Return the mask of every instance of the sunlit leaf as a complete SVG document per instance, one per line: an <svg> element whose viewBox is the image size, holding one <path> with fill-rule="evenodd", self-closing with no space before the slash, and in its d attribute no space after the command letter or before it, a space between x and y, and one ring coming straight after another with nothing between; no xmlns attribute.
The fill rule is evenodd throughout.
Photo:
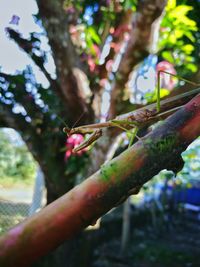
<svg viewBox="0 0 200 267"><path fill-rule="evenodd" d="M182 46L182 50L187 54L191 54L192 51L194 51L194 46L190 44L185 44L187 45Z"/></svg>
<svg viewBox="0 0 200 267"><path fill-rule="evenodd" d="M157 94L154 90L154 92L147 93L145 94L145 98L147 101L148 102L156 102L157 100ZM160 98L162 98L168 95L169 95L170 91L169 90L165 88L161 88L160 91Z"/></svg>
<svg viewBox="0 0 200 267"><path fill-rule="evenodd" d="M166 10L168 11L174 9L176 6L176 0L168 0L168 5L167 3Z"/></svg>
<svg viewBox="0 0 200 267"><path fill-rule="evenodd" d="M175 17L175 18L177 17L181 19L183 19L181 18L187 14L187 13L193 9L193 7L185 5L180 5L178 6L173 10L170 12L170 17Z"/></svg>
<svg viewBox="0 0 200 267"><path fill-rule="evenodd" d="M186 63L186 68L192 71L192 72L196 72L198 69L196 65L192 63L188 63L187 65Z"/></svg>
<svg viewBox="0 0 200 267"><path fill-rule="evenodd" d="M101 42L101 40L97 33L93 27L89 27L88 26L87 31L88 38L90 38L96 42L98 44L102 43Z"/></svg>
<svg viewBox="0 0 200 267"><path fill-rule="evenodd" d="M178 40L180 38L184 35L184 31L179 29L175 29L174 32L175 35Z"/></svg>
<svg viewBox="0 0 200 267"><path fill-rule="evenodd" d="M171 63L174 63L174 58L171 52L169 51L166 51L162 52L162 56L164 60L165 59Z"/></svg>

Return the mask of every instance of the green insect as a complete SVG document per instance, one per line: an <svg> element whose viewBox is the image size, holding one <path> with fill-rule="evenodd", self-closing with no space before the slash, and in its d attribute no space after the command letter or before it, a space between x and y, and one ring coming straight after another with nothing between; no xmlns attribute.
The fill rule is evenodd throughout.
<svg viewBox="0 0 200 267"><path fill-rule="evenodd" d="M91 134L90 137L77 147L74 148L74 152L77 152L87 147L93 143L102 136L103 132L103 128L114 127L120 128L122 130L127 132L130 136L129 147L132 145L134 140L137 135L138 130L144 127L152 124L167 117L177 110L189 100L197 94L200 93L200 88L172 97L168 98L164 100L160 100L160 74L163 73L170 75L186 82L194 86L198 86L199 84L193 82L178 76L179 75L172 74L166 71L158 71L158 82L156 90L157 102L144 107L125 114L120 115L113 119L105 122L93 124L85 125L73 128L64 127L63 131L69 136L73 134L84 134L82 135Z"/></svg>

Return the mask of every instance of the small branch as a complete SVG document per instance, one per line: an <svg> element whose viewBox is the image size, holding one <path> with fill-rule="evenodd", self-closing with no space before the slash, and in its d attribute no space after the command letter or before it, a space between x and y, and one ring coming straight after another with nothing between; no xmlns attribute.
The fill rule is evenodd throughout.
<svg viewBox="0 0 200 267"><path fill-rule="evenodd" d="M7 28L7 32L9 33L9 37L15 41L21 49L25 51L31 58L33 61L40 69L44 74L49 82L54 88L56 81L52 79L50 75L45 68L44 65L45 60L44 55L42 56L38 56L34 53L33 48L34 50L34 42L30 40L25 39L16 31L10 28Z"/></svg>
<svg viewBox="0 0 200 267"><path fill-rule="evenodd" d="M200 132L200 95L198 95L187 104L180 110L174 114L148 135L114 159L107 163L101 166L101 169L69 192L49 205L41 211L18 225L0 238L0 265L4 267L24 266L30 266L31 263L55 248L65 240L70 239L87 226L95 223L98 218L123 201L130 195L137 192L137 188L141 186L163 169L167 169L176 172L180 170L183 166L181 154L193 140L199 136Z"/></svg>
<svg viewBox="0 0 200 267"><path fill-rule="evenodd" d="M123 111L122 110L123 89L128 80L130 74L135 66L145 58L149 54L152 34L152 25L161 15L166 4L166 0L143 0L145 1L140 1L136 12L133 17L132 30L130 34L130 38L127 45L125 52L122 56L121 61L119 65L115 80L112 86L111 101L109 113L109 118L112 118Z"/></svg>
<svg viewBox="0 0 200 267"><path fill-rule="evenodd" d="M115 29L112 35L112 39L113 38L111 43L115 45L116 47L121 45L120 44L124 41L124 34L128 32L129 27L131 27L132 10L127 10L122 13L120 19L116 21ZM108 55L105 59L105 63L99 66L99 77L100 79L104 79L107 78L109 72L106 69L106 65L109 60L113 60L116 54L116 50L115 48L111 46L110 51Z"/></svg>
<svg viewBox="0 0 200 267"><path fill-rule="evenodd" d="M96 82L96 80L92 81L91 86L92 89L93 87L94 95L92 103L93 101L93 106L95 107L95 111L97 118L99 118L101 114L101 103L103 90L104 88L99 81L106 79L108 79L108 77L111 72L111 70L107 69L107 63L113 61L116 55L118 54L117 47L120 47L123 42L125 33L130 32L132 12L131 10L127 10L122 12L117 16L117 17L114 28L115 28L114 32L112 34L107 31L107 28L110 23L109 21L106 23L103 34L107 37L108 33L113 36L112 37L112 41L110 44L110 51L106 58L105 57L105 62L101 65L99 65L97 69L98 73L98 82ZM105 39L105 36L101 38ZM104 41L102 41L102 42L104 46Z"/></svg>

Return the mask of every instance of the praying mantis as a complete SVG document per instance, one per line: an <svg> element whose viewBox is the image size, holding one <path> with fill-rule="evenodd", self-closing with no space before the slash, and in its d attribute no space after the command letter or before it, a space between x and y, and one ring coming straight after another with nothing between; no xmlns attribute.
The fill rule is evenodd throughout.
<svg viewBox="0 0 200 267"><path fill-rule="evenodd" d="M179 75L172 74L166 71L160 71L158 72L157 97L157 102L144 107L125 114L117 116L116 118L103 122L76 127L74 128L64 127L63 131L69 136L73 134L83 134L81 135L91 134L88 139L73 149L73 152L77 152L87 147L93 143L102 136L103 132L103 128L116 127L124 131L129 132L133 129L130 140L129 146L133 143L134 139L137 135L138 130L144 127L144 126L148 126L154 123L167 117L184 105L188 101L197 94L200 93L200 88L172 97L168 98L164 100L160 100L160 77L161 73L164 73L170 75L186 82L194 86L199 86L200 84L198 84L178 76Z"/></svg>

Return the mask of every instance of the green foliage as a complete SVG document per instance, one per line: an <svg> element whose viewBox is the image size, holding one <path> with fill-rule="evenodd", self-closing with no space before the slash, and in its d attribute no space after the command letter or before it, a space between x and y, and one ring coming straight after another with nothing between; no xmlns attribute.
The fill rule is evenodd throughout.
<svg viewBox="0 0 200 267"><path fill-rule="evenodd" d="M161 24L161 28L159 44L159 48L161 51L161 56L166 60L175 65L180 69L188 72L196 72L197 68L195 64L195 59L193 53L195 49L196 41L196 33L198 29L196 21L189 17L190 12L194 9L192 6L182 4L177 6L176 0L170 0L167 5L166 12Z"/></svg>
<svg viewBox="0 0 200 267"><path fill-rule="evenodd" d="M176 187L191 187L192 181L196 180L200 180L199 178L200 172L200 138L199 138L193 142L182 155L182 157L185 163L183 169L179 172L178 172L176 176L170 171L163 170L151 180L148 182L146 184L143 188L147 194L153 195L152 194L156 192L155 191L155 186L159 184L164 184L166 179L172 182L173 180L173 184L176 184Z"/></svg>
<svg viewBox="0 0 200 267"><path fill-rule="evenodd" d="M155 102L156 102L157 98L157 92L155 91L151 92L146 93L144 97L146 101L150 103ZM168 93L170 93L168 89L162 88L160 90L160 98L162 98L168 95L170 94Z"/></svg>
<svg viewBox="0 0 200 267"><path fill-rule="evenodd" d="M190 181L194 179L196 180L196 179L200 180L199 176L200 172L200 138L196 139L183 154L182 156L184 160L185 163L183 168L181 172L179 172L177 178L180 182L180 184L190 187Z"/></svg>
<svg viewBox="0 0 200 267"><path fill-rule="evenodd" d="M17 182L32 183L35 176L36 168L36 164L33 159L31 155L27 149L25 145L13 144L10 140L6 133L1 130L0 133L0 183L8 185L8 184Z"/></svg>

